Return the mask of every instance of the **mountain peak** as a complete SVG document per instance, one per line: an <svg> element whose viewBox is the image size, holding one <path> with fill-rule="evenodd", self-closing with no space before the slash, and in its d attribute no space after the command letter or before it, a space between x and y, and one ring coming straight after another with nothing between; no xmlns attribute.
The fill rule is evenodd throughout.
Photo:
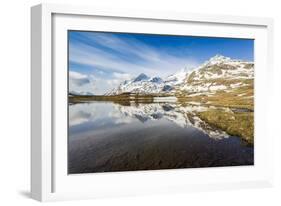
<svg viewBox="0 0 281 206"><path fill-rule="evenodd" d="M149 77L143 73L140 74L135 78L133 82L136 82L149 79Z"/></svg>
<svg viewBox="0 0 281 206"><path fill-rule="evenodd" d="M227 61L231 60L231 58L223 56L224 55L217 54L216 55L210 58L209 61L210 62L217 62L215 63L223 61Z"/></svg>
<svg viewBox="0 0 281 206"><path fill-rule="evenodd" d="M219 54L216 54L216 55L212 57L208 60L203 63L199 68L202 68L203 67L217 64L230 62L232 59L229 57L224 56Z"/></svg>
<svg viewBox="0 0 281 206"><path fill-rule="evenodd" d="M162 83L164 81L159 77L154 77L150 79L150 82L158 83Z"/></svg>

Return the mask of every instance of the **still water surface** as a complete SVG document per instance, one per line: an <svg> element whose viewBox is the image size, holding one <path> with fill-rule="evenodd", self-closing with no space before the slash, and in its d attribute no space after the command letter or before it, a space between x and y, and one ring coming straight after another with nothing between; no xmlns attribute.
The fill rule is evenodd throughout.
<svg viewBox="0 0 281 206"><path fill-rule="evenodd" d="M83 173L144 170L165 169L206 167L223 166L253 165L254 154L253 147L248 145L238 137L230 136L223 131L213 128L196 116L196 112L208 110L209 108L195 103L183 106L177 103L169 102L142 104L123 105L110 102L94 102L73 104L69 105L69 129L68 162L68 171L70 174Z"/></svg>

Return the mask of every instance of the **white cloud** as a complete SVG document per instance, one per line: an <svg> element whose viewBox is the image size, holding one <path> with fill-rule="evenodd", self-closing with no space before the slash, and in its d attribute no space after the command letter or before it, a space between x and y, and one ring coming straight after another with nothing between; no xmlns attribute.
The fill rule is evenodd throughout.
<svg viewBox="0 0 281 206"><path fill-rule="evenodd" d="M88 75L73 71L69 71L69 91L72 92L72 91L80 93L81 92L93 92L94 90L94 85L93 78L89 75Z"/></svg>
<svg viewBox="0 0 281 206"><path fill-rule="evenodd" d="M108 34L107 35L94 33L88 41L92 41L101 46L112 50L118 53L121 53L125 56L129 54L135 56L135 58L129 61L121 58L113 52L108 52L101 48L88 45L80 42L75 44L70 42L70 60L75 63L87 65L95 67L102 67L104 70L121 73L129 73L136 76L140 73L145 73L151 76L161 76L162 78L175 72L186 66L193 67L199 65L196 61L188 56L180 57L175 56L159 49L152 48L152 47L137 40L128 39L124 40L115 36Z"/></svg>
<svg viewBox="0 0 281 206"><path fill-rule="evenodd" d="M123 80L127 80L132 78L132 75L127 73L121 73L113 72L113 76L118 79Z"/></svg>
<svg viewBox="0 0 281 206"><path fill-rule="evenodd" d="M123 73L119 73L115 72L112 74L112 78L106 79L102 78L92 75L88 75L73 71L69 71L69 91L72 92L82 93L89 92L97 95L106 93L107 92L116 87L122 82L127 79L131 79L132 78L130 74Z"/></svg>
<svg viewBox="0 0 281 206"><path fill-rule="evenodd" d="M82 64L94 67L98 67L105 68L103 69L110 72L127 73L137 71L151 72L149 68L120 59L115 56L105 52L102 50L88 46L88 45L83 44L81 45L70 45L70 61L71 61L78 64Z"/></svg>
<svg viewBox="0 0 281 206"><path fill-rule="evenodd" d="M80 73L72 71L70 71L69 74L69 78L71 82L71 84L78 86L82 86L86 84L89 84L90 82L90 81L87 75L84 75Z"/></svg>
<svg viewBox="0 0 281 206"><path fill-rule="evenodd" d="M107 92L119 85L122 81L130 79L142 73L144 73L150 76L157 76L164 78L187 66L190 68L199 65L196 61L188 56L184 56L180 53L180 57L173 55L166 51L154 48L134 38L129 38L123 39L111 34L95 33L92 34L88 33L83 36L85 41L70 42L69 49L69 60L73 63L87 66L99 70L96 76L77 74L70 74L73 86L75 85L75 90L87 90L96 94L102 94Z"/></svg>
<svg viewBox="0 0 281 206"><path fill-rule="evenodd" d="M82 74L74 71L71 71L69 72L70 78L77 79L82 79L87 78L87 75Z"/></svg>
<svg viewBox="0 0 281 206"><path fill-rule="evenodd" d="M95 33L93 34L88 36L90 40L102 45L103 46L109 48L113 50L117 50L119 52L128 53L133 54L144 60L149 61L158 61L160 60L159 51L157 51L153 48L150 46L135 39L131 38L126 39L126 41L123 40L111 34L105 34Z"/></svg>

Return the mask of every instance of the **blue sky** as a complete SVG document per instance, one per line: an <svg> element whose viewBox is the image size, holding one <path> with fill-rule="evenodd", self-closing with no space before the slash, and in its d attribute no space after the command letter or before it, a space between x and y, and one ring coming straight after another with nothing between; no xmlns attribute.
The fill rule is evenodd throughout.
<svg viewBox="0 0 281 206"><path fill-rule="evenodd" d="M150 76L158 76L163 78L184 68L188 70L195 68L217 54L229 57L235 59L240 59L249 61L253 61L254 40L244 39L218 38L183 36L176 36L141 34L114 33L69 31L68 35L69 45L69 90L79 92L90 92L96 94L102 94L119 85L122 81L136 77L139 73L144 73Z"/></svg>

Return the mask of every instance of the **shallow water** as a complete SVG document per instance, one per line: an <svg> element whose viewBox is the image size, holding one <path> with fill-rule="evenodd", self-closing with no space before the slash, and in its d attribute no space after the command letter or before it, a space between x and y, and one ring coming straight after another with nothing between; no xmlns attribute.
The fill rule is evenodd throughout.
<svg viewBox="0 0 281 206"><path fill-rule="evenodd" d="M238 137L230 136L223 131L212 127L200 119L195 113L199 111L205 111L209 109L208 107L198 104L181 105L177 103L169 102L163 103L135 104L132 102L130 106L126 106L110 102L88 102L69 105L69 123L68 170L69 174L80 173L145 170L207 167L222 166L229 166L252 165L254 157L253 146L249 146Z"/></svg>

